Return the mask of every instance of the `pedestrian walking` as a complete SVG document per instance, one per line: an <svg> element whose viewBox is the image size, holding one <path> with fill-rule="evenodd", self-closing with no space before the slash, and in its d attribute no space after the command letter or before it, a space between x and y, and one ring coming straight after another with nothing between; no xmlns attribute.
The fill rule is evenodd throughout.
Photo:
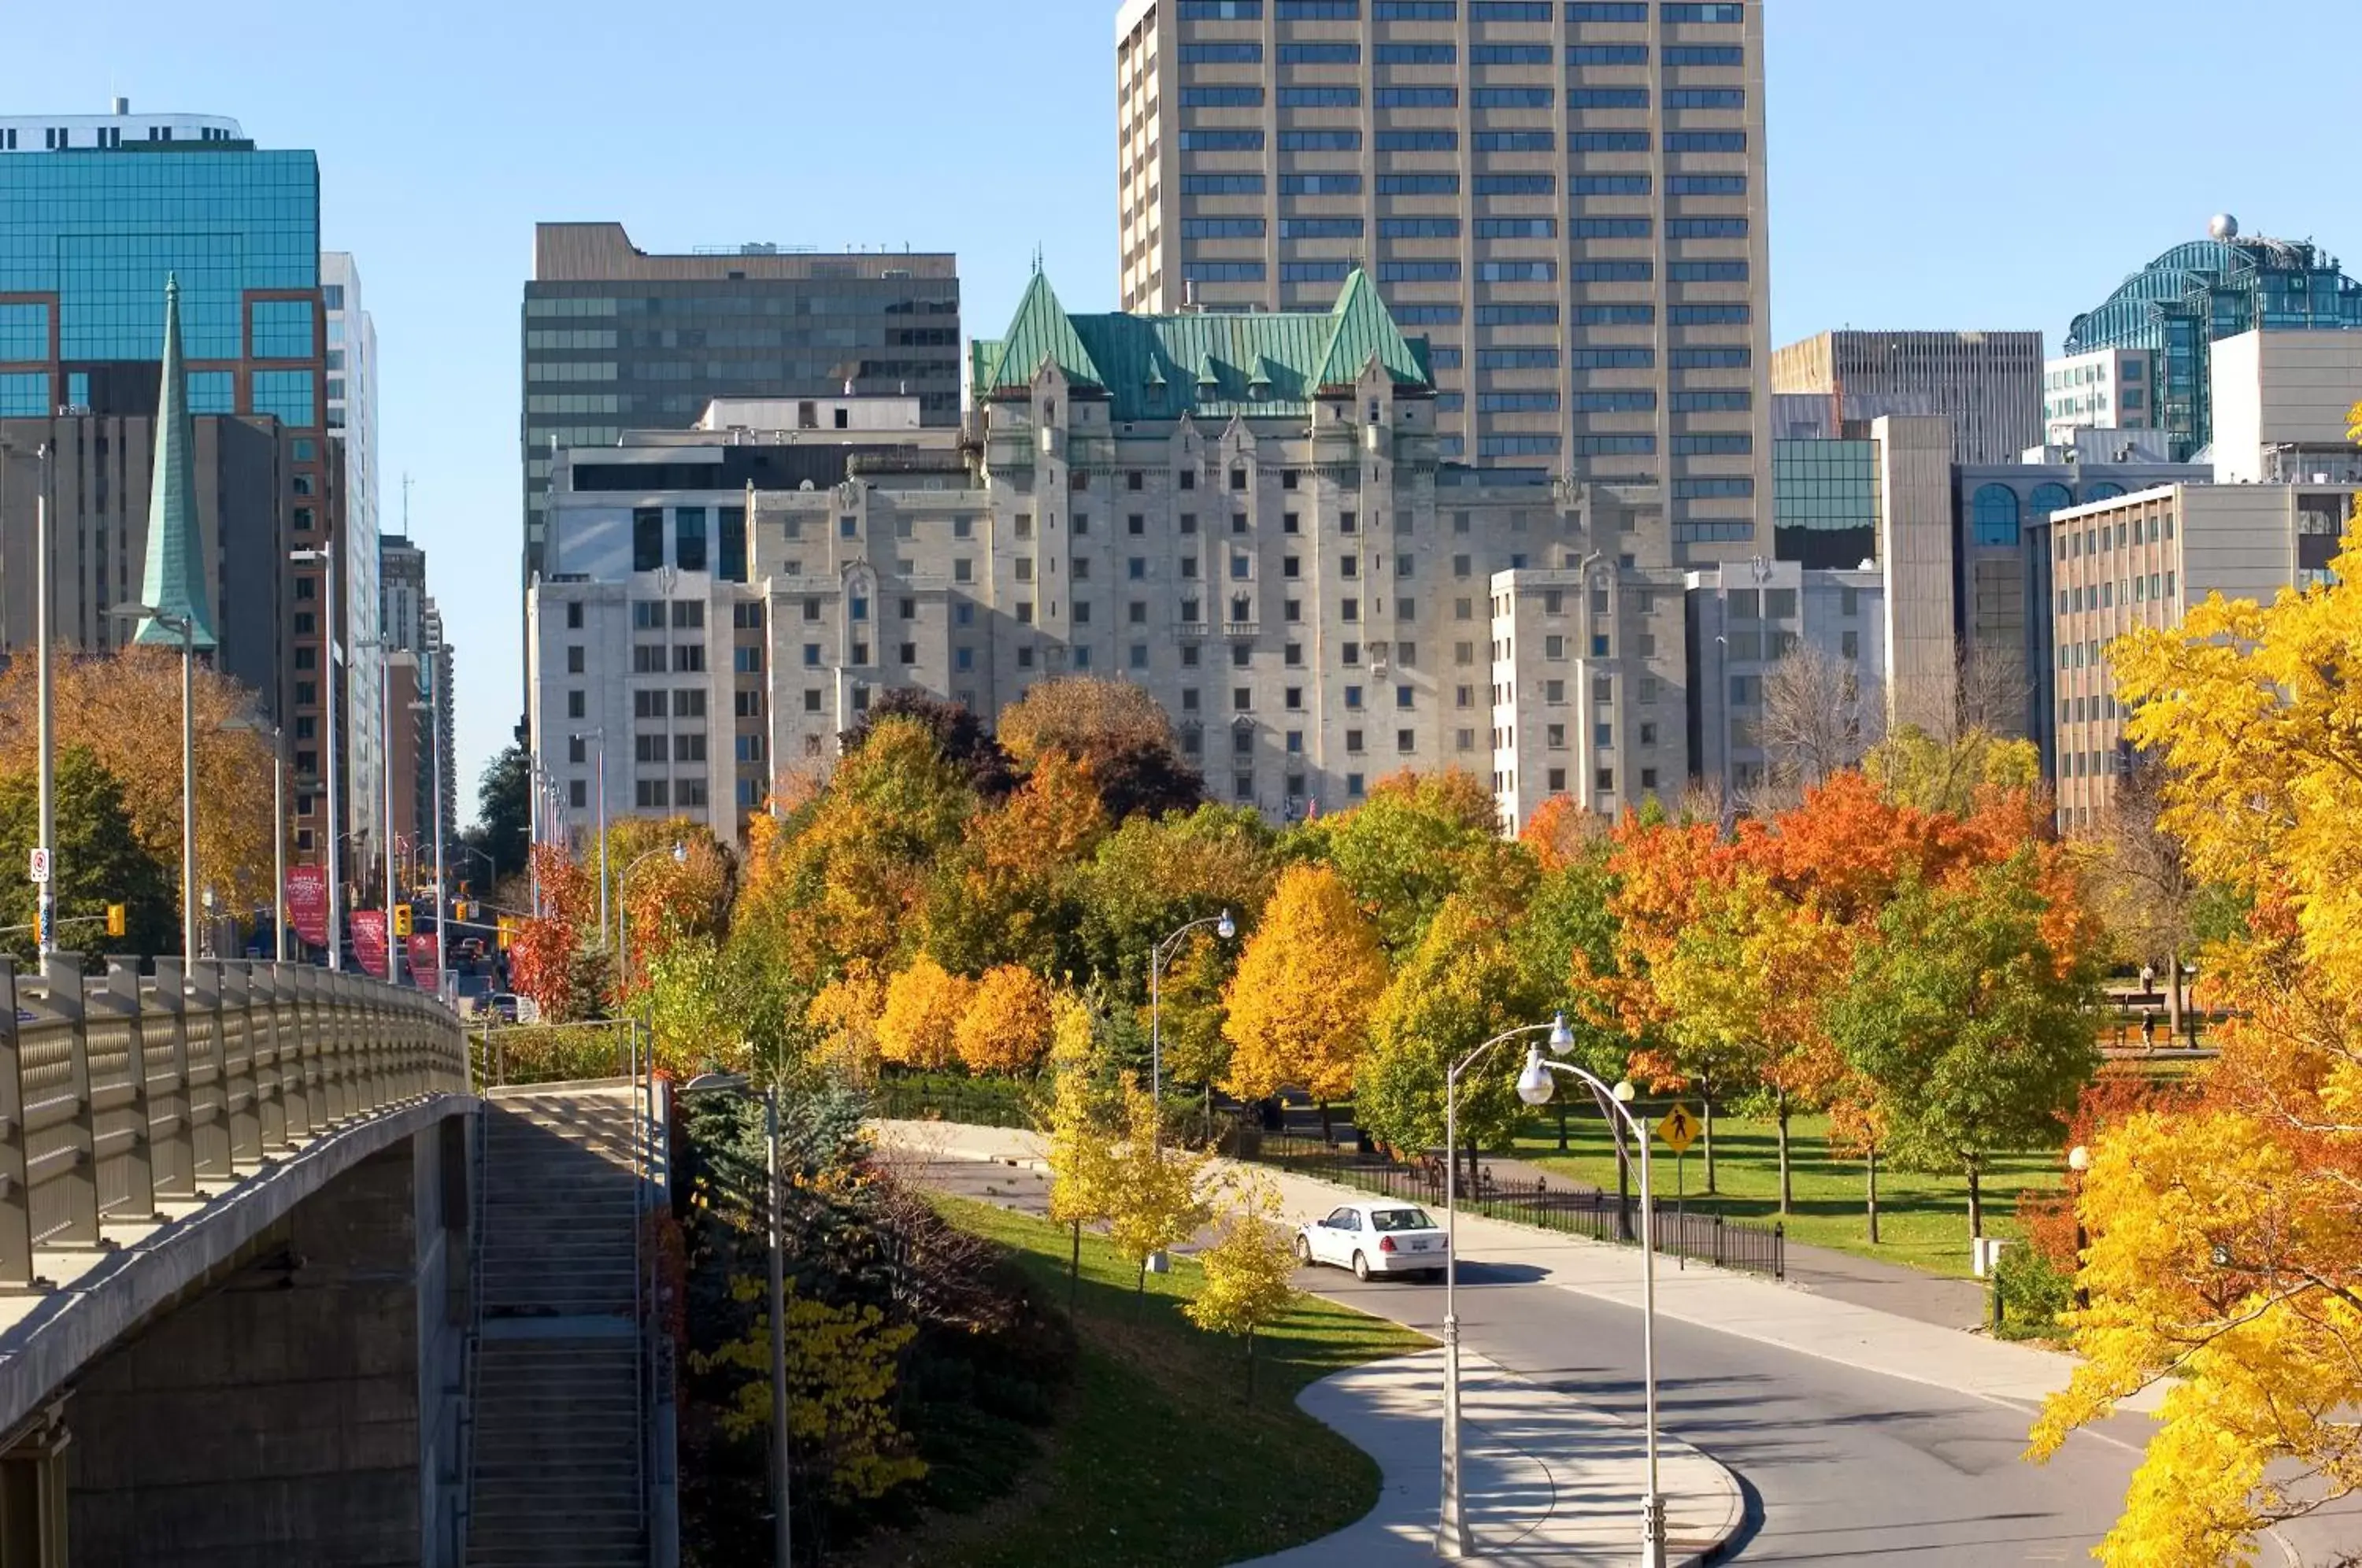
<svg viewBox="0 0 2362 1568"><path fill-rule="evenodd" d="M2145 1052L2154 1052L2158 1015L2154 1008L2145 1010L2142 1021L2142 1036Z"/></svg>

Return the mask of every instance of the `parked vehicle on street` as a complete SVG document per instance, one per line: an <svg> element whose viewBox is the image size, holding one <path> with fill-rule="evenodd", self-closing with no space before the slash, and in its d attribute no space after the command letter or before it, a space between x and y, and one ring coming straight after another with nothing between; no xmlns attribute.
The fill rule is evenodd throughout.
<svg viewBox="0 0 2362 1568"><path fill-rule="evenodd" d="M1441 1278L1448 1255L1448 1237L1423 1208L1389 1198L1370 1198L1341 1206L1325 1218L1299 1227L1296 1242L1297 1258L1304 1264L1323 1264L1350 1268L1363 1281L1374 1275L1417 1274L1430 1279Z"/></svg>

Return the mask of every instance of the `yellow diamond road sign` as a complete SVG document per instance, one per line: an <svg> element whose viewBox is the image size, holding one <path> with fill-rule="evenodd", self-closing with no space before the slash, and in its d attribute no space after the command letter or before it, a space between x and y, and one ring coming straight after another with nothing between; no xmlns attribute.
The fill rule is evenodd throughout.
<svg viewBox="0 0 2362 1568"><path fill-rule="evenodd" d="M1699 1133L1701 1124L1685 1106L1676 1104L1657 1125L1656 1131L1677 1154L1684 1153Z"/></svg>

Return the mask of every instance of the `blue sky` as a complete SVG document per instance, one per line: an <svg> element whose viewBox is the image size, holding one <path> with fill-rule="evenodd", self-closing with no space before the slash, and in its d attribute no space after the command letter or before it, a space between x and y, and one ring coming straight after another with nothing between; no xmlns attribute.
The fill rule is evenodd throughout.
<svg viewBox="0 0 2362 1568"><path fill-rule="evenodd" d="M1070 309L1110 308L1116 285L1111 1L799 0L735 10L597 0L347 0L336 5L250 0L233 14L138 0L101 5L14 7L0 56L0 114L101 111L113 92L143 107L233 115L264 145L316 148L323 164L325 244L357 252L381 340L385 521L398 526L402 475L413 476L412 521L458 648L460 768L470 815L474 778L519 716L517 310L536 219L619 219L651 249L748 240L955 249L961 258L967 331L995 333L1014 304L1035 246ZM1769 0L1773 341L1832 326L2041 328L2052 341L2128 272L2227 208L2251 231L2315 238L2362 266L2362 226L2337 110L2351 83L2330 35L2307 39L2303 12L2251 39L2195 0Z"/></svg>

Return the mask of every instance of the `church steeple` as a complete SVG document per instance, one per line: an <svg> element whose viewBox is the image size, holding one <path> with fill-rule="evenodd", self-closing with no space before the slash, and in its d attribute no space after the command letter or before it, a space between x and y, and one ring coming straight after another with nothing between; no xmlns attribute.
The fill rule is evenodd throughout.
<svg viewBox="0 0 2362 1568"><path fill-rule="evenodd" d="M195 496L193 424L188 403L182 342L177 275L171 275L166 285L163 353L141 602L190 621L196 648L213 650L218 644L211 620L208 566L200 530ZM179 646L182 635L151 618L143 620L134 640L141 644Z"/></svg>

